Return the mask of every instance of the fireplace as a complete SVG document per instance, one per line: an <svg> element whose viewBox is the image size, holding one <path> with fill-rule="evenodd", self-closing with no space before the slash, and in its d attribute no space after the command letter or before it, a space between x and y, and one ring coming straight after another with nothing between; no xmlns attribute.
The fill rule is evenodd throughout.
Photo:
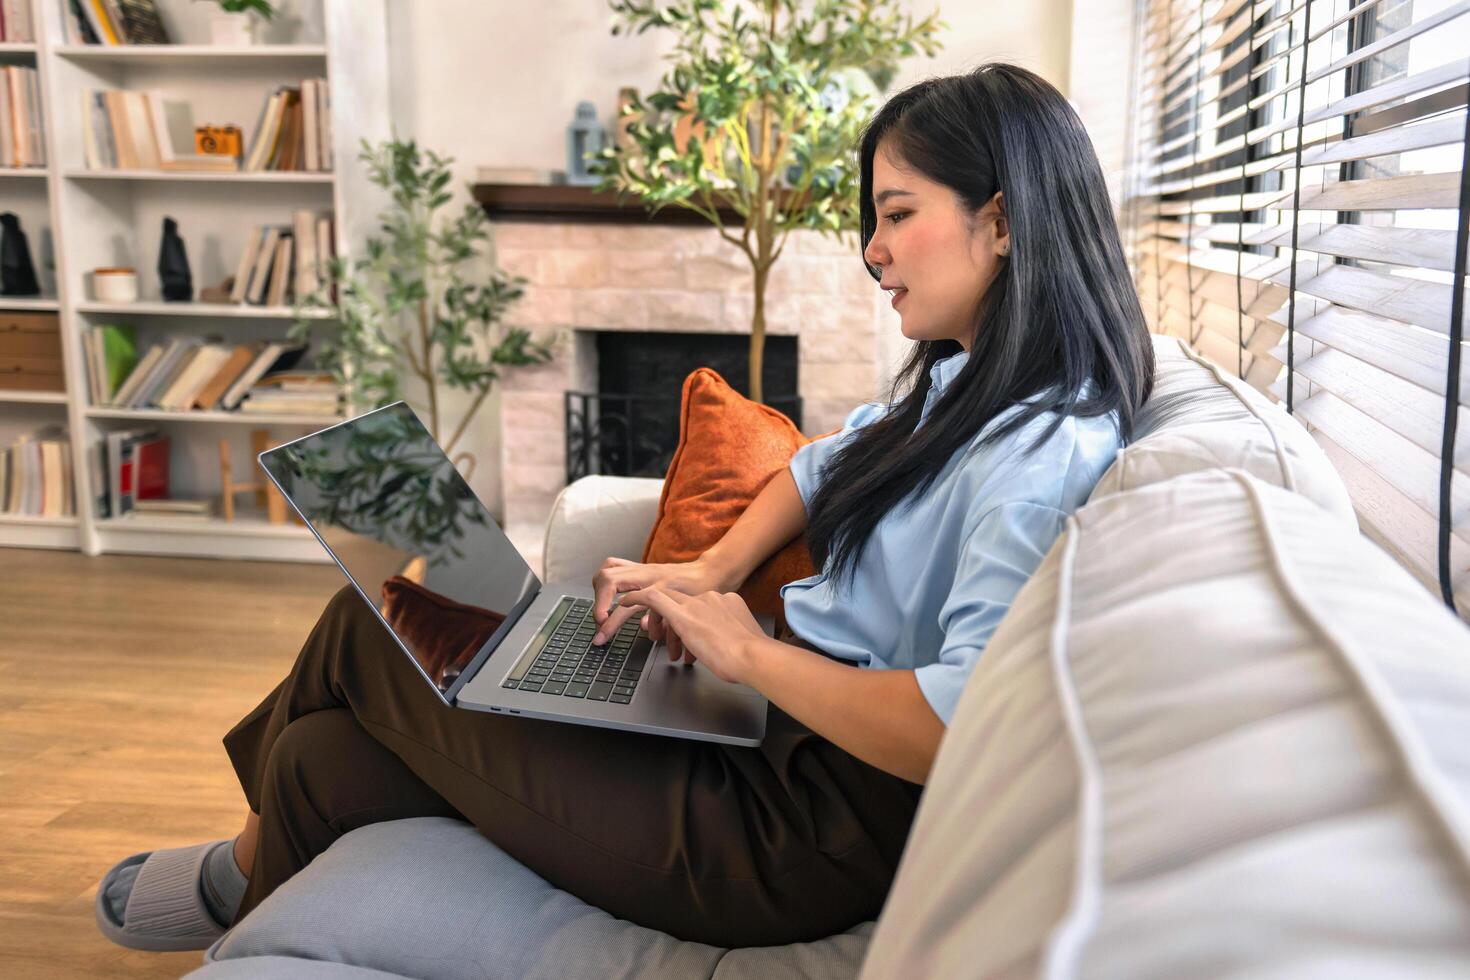
<svg viewBox="0 0 1470 980"><path fill-rule="evenodd" d="M592 341L578 347L595 358L595 370L584 365L581 376L596 376L596 389L566 391L566 478L569 483L589 474L662 478L678 443L682 382L691 372L703 366L717 371L736 391L748 396L749 339L743 336L695 333L591 331ZM789 336L769 336L765 342L763 369L764 403L786 414L799 429L802 423L799 391L797 338Z"/></svg>
<svg viewBox="0 0 1470 980"><path fill-rule="evenodd" d="M677 440L680 387L695 367L710 366L737 390L745 391L752 302L749 261L712 227L595 223L548 215L536 221L499 216L494 228L497 265L529 281L507 322L555 341L553 361L505 373L498 390L499 444L498 487L485 495L503 503L504 526L526 555L537 554L554 499L569 482L588 474L663 476ZM767 295L764 393L768 404L787 414L808 437L833 430L855 405L881 395L903 339L883 297L854 255L854 245L797 230L772 274Z"/></svg>

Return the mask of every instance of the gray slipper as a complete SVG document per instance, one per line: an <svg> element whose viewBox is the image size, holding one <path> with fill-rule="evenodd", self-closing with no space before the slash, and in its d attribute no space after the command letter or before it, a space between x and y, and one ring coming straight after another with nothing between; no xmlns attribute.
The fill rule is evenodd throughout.
<svg viewBox="0 0 1470 980"><path fill-rule="evenodd" d="M98 926L106 937L121 946L150 951L182 951L206 949L227 930L218 925L209 912L199 888L203 861L219 840L186 847L145 852L128 857L109 870L98 886L95 907ZM140 864L139 869L124 910L122 922L117 922L107 898L107 889L122 869Z"/></svg>

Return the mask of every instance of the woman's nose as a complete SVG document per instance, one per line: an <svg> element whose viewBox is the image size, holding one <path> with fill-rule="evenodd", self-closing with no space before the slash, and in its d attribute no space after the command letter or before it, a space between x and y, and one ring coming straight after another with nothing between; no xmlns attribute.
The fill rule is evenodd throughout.
<svg viewBox="0 0 1470 980"><path fill-rule="evenodd" d="M866 262L872 266L886 266L889 262L890 257L886 246L881 243L879 236L875 233L866 246L863 254Z"/></svg>

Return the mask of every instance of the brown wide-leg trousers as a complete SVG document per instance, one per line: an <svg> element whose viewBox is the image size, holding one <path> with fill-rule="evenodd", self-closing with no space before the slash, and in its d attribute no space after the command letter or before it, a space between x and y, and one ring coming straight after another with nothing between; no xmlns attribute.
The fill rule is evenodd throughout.
<svg viewBox="0 0 1470 980"><path fill-rule="evenodd" d="M236 922L340 836L369 822L441 814L468 820L497 846L554 885L621 918L689 940L730 947L784 944L829 936L879 914L899 861L922 787L868 766L771 705L766 736L760 747L742 747L507 716L443 705L355 591L345 585L329 603L286 678L224 737L225 746L252 810L261 815L258 850Z"/></svg>

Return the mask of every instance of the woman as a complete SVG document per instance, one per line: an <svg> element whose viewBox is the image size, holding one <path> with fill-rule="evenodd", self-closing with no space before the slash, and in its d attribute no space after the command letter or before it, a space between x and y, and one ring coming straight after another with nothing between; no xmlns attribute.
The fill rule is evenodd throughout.
<svg viewBox="0 0 1470 980"><path fill-rule="evenodd" d="M98 923L116 940L145 948L202 948L342 834L369 822L429 814L460 816L542 877L617 916L688 939L729 947L815 940L876 916L889 889L926 776L968 676L1009 604L1113 458L1151 388L1152 351L1123 257L1102 174L1082 124L1055 88L1026 70L995 63L965 75L922 82L893 97L869 124L861 144L862 256L916 343L886 403L857 407L840 433L803 447L717 544L693 563L645 565L611 557L594 578L601 639L634 615L678 657L759 689L772 702L766 740L757 748L727 746L443 708L350 586L333 598L287 678L224 739L251 808L242 832L231 840L132 857L111 871L98 892ZM820 574L782 588L790 633L767 639L735 590L757 566L804 530Z"/></svg>

